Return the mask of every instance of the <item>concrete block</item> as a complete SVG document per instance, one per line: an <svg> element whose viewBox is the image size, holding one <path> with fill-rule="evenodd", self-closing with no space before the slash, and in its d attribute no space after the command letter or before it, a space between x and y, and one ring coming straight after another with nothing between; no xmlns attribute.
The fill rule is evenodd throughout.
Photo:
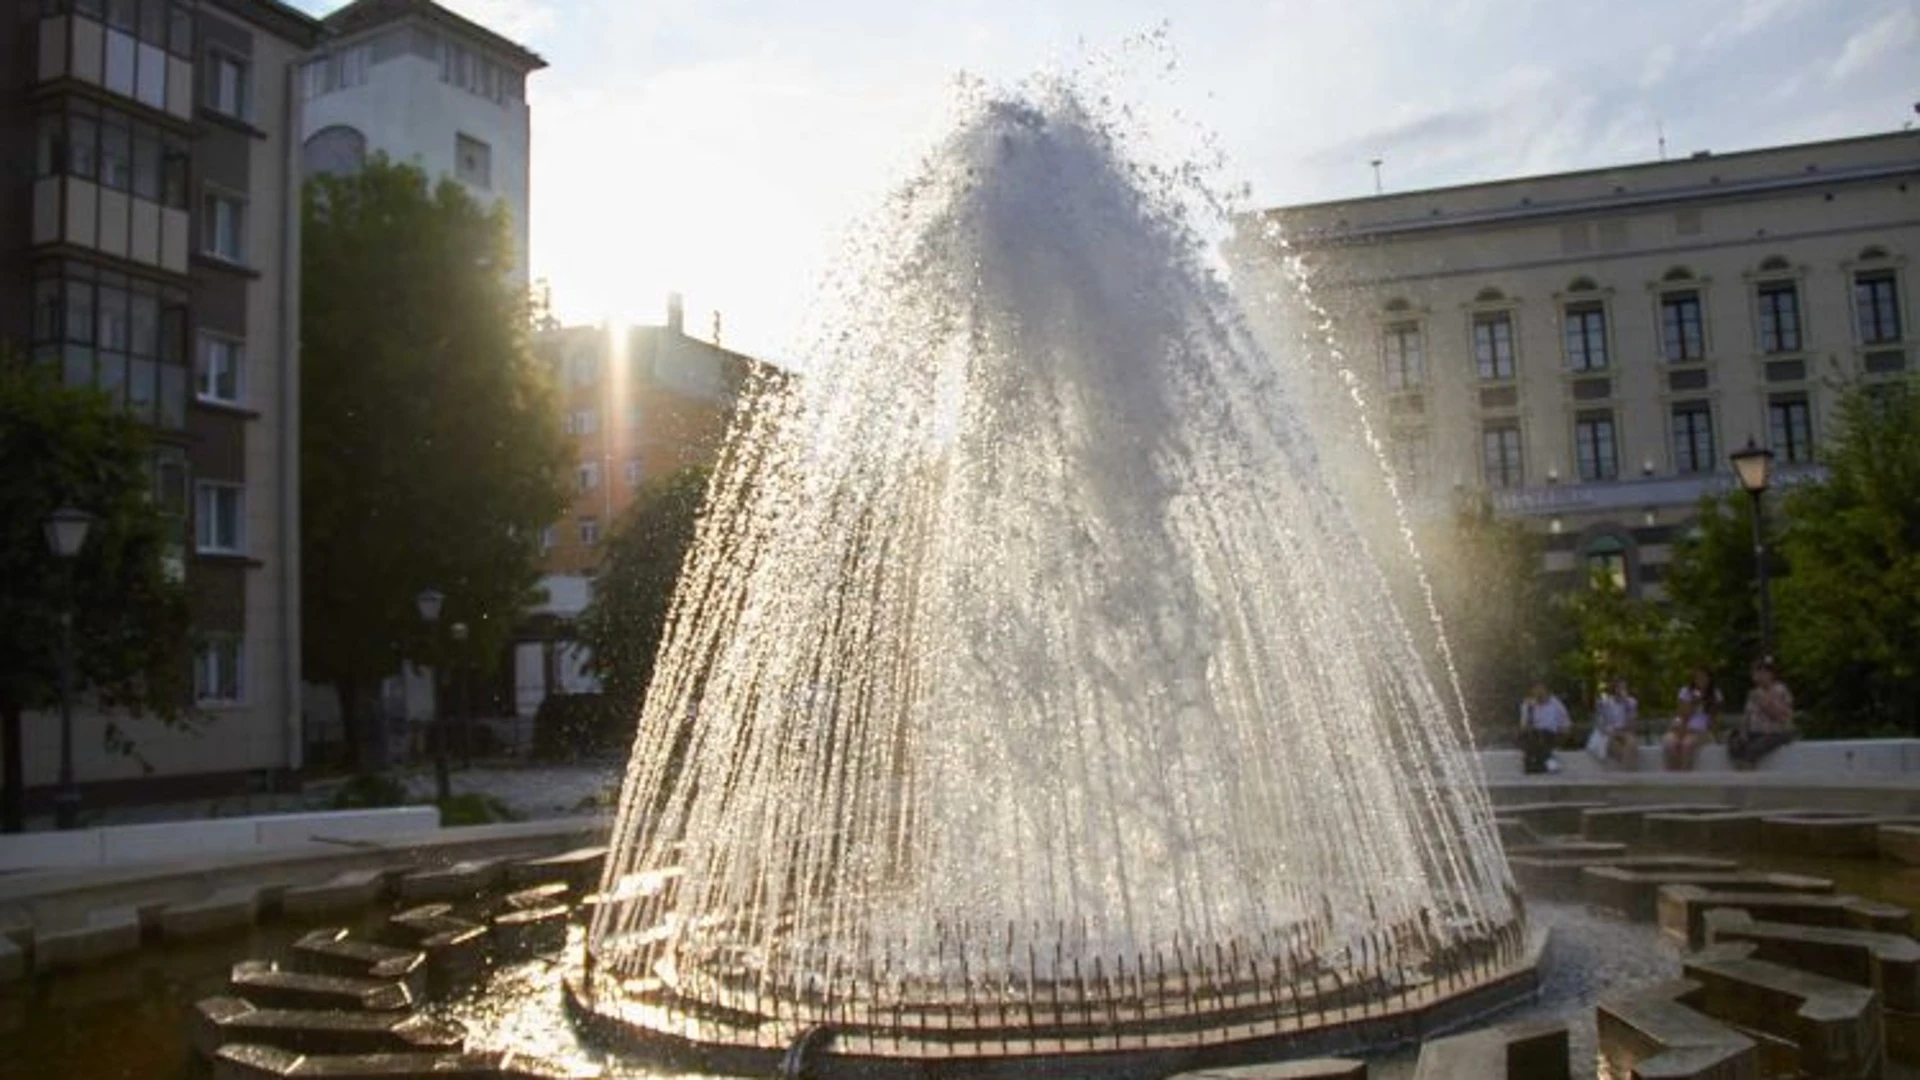
<svg viewBox="0 0 1920 1080"><path fill-rule="evenodd" d="M1790 967L1876 990L1887 1009L1920 1014L1920 944L1907 936L1847 928L1820 927L1756 920L1750 911L1729 908L1709 909L1703 917L1707 946L1738 942L1751 946L1753 958Z"/></svg>
<svg viewBox="0 0 1920 1080"><path fill-rule="evenodd" d="M323 975L285 970L268 961L248 960L234 965L231 972L231 985L236 994L258 1007L301 1009L345 1009L379 1012L388 1012L409 1009L413 1000L405 985L394 981L346 976Z"/></svg>
<svg viewBox="0 0 1920 1080"><path fill-rule="evenodd" d="M257 921L261 908L262 889L257 886L238 885L225 888L201 900L170 905L160 911L159 923L162 936L168 939L187 939L249 927Z"/></svg>
<svg viewBox="0 0 1920 1080"><path fill-rule="evenodd" d="M1581 818L1585 811L1609 807L1613 804L1602 802L1558 802L1549 801L1512 804L1499 807L1496 814L1501 818L1516 819L1524 822L1538 836L1575 835L1581 834Z"/></svg>
<svg viewBox="0 0 1920 1080"><path fill-rule="evenodd" d="M99 829L35 832L0 835L0 872L97 866L102 864L102 841Z"/></svg>
<svg viewBox="0 0 1920 1080"><path fill-rule="evenodd" d="M1920 1067L1920 1012L1904 1012L1885 1007L1882 1012L1888 1061L1911 1067Z"/></svg>
<svg viewBox="0 0 1920 1080"><path fill-rule="evenodd" d="M565 883L577 890L585 890L597 884L602 874L607 850L606 846L590 846L542 858L515 862L507 867L507 880L514 885L536 884L556 881Z"/></svg>
<svg viewBox="0 0 1920 1080"><path fill-rule="evenodd" d="M1580 832L1583 838L1590 841L1643 842L1644 818L1650 814L1725 812L1734 808L1725 804L1715 803L1665 803L1655 804L1598 807L1585 810L1580 815Z"/></svg>
<svg viewBox="0 0 1920 1080"><path fill-rule="evenodd" d="M1698 982L1678 980L1602 1001L1596 1008L1598 1051L1608 1076L1669 1080L1755 1080L1760 1075L1758 1047L1753 1040L1690 1007L1702 992Z"/></svg>
<svg viewBox="0 0 1920 1080"><path fill-rule="evenodd" d="M492 922L495 960L516 961L534 956L557 953L566 945L569 909L564 903L540 907L515 909L495 918Z"/></svg>
<svg viewBox="0 0 1920 1080"><path fill-rule="evenodd" d="M442 903L425 905L396 914L388 923L394 934L427 954L432 990L441 993L464 985L480 977L486 970L487 927L451 916L449 905Z"/></svg>
<svg viewBox="0 0 1920 1080"><path fill-rule="evenodd" d="M1658 896L1658 919L1661 930L1674 940L1694 949L1706 945L1705 914L1715 908L1744 909L1757 920L1812 926L1857 929L1905 935L1911 930L1911 914L1904 908L1847 895L1794 893L1790 892L1718 891L1685 884L1661 886Z"/></svg>
<svg viewBox="0 0 1920 1080"><path fill-rule="evenodd" d="M384 870L355 870L341 873L324 882L287 888L282 897L282 910L290 917L311 917L366 907L382 897L386 891L389 872Z"/></svg>
<svg viewBox="0 0 1920 1080"><path fill-rule="evenodd" d="M305 1054L353 1054L427 1052L459 1052L465 1048L465 1029L457 1023L404 1012L372 1012L331 1010L261 1009L237 997L214 997L197 1002L194 1012L193 1046L204 1056L212 1057L222 1046L239 1043L269 1046Z"/></svg>
<svg viewBox="0 0 1920 1080"><path fill-rule="evenodd" d="M1318 1059L1205 1069L1177 1074L1166 1080L1367 1080L1368 1070L1364 1062L1343 1059L1324 1058Z"/></svg>
<svg viewBox="0 0 1920 1080"><path fill-rule="evenodd" d="M411 902L471 899L494 887L504 877L504 866L499 860L483 859L458 862L446 867L419 871L401 877L397 883L397 891L401 900Z"/></svg>
<svg viewBox="0 0 1920 1080"><path fill-rule="evenodd" d="M1583 894L1587 902L1596 906L1620 912L1637 921L1653 921L1657 915L1657 892L1662 886L1682 884L1720 891L1820 893L1830 892L1833 886L1830 880L1800 875L1742 871L1703 871L1674 869L1662 867L1632 868L1597 866L1583 869Z"/></svg>
<svg viewBox="0 0 1920 1080"><path fill-rule="evenodd" d="M0 985L16 982L26 977L29 972L27 953L9 938L0 935Z"/></svg>
<svg viewBox="0 0 1920 1080"><path fill-rule="evenodd" d="M188 821L108 827L101 829L102 860L105 865L128 865L185 860L252 849L255 843L255 829L252 819L203 819Z"/></svg>
<svg viewBox="0 0 1920 1080"><path fill-rule="evenodd" d="M1537 855L1510 855L1509 863L1518 884L1530 895L1553 900L1578 901L1584 898L1584 871L1589 867L1610 867L1629 871L1724 872L1737 871L1739 864L1731 860L1680 855L1609 856L1554 855L1543 852Z"/></svg>
<svg viewBox="0 0 1920 1080"><path fill-rule="evenodd" d="M42 973L82 967L137 951L142 943L141 921L137 910L130 908L110 908L91 912L85 925L63 930L42 930L36 937L34 957L35 970Z"/></svg>
<svg viewBox="0 0 1920 1080"><path fill-rule="evenodd" d="M1881 824L1877 830L1877 846L1880 857L1911 865L1920 865L1920 825Z"/></svg>
<svg viewBox="0 0 1920 1080"><path fill-rule="evenodd" d="M1571 1080L1568 1034L1564 1024L1529 1024L1489 1028L1425 1042L1421 1048L1413 1080Z"/></svg>
<svg viewBox="0 0 1920 1080"><path fill-rule="evenodd" d="M606 1074L590 1067L563 1065L512 1052L416 1053L308 1056L275 1047L243 1044L220 1047L212 1061L214 1080L278 1080L282 1078L311 1078L317 1080L414 1080L430 1076L434 1080L593 1080Z"/></svg>
<svg viewBox="0 0 1920 1080"><path fill-rule="evenodd" d="M1786 811L1733 810L1729 811L1693 811L1652 813L1643 818L1643 841L1649 845L1704 854L1754 851L1759 849L1761 821L1765 816L1781 814Z"/></svg>
<svg viewBox="0 0 1920 1080"><path fill-rule="evenodd" d="M385 808L265 816L253 819L256 826L256 844L261 847L276 847L316 841L378 841L430 832L439 828L440 820L437 806L406 806Z"/></svg>
<svg viewBox="0 0 1920 1080"><path fill-rule="evenodd" d="M1735 944L1714 947L1685 959L1682 976L1702 987L1695 1004L1711 1017L1750 1031L1762 1032L1794 1045L1799 1075L1836 1080L1878 1080L1884 1056L1881 1016L1876 995L1870 989L1753 958L1751 945Z"/></svg>
<svg viewBox="0 0 1920 1080"><path fill-rule="evenodd" d="M1762 818L1761 824L1761 844L1765 850L1779 854L1857 857L1874 857L1878 849L1878 828L1884 819L1873 815L1838 816L1795 814L1782 814Z"/></svg>
<svg viewBox="0 0 1920 1080"><path fill-rule="evenodd" d="M288 966L316 973L396 981L405 985L416 1000L426 995L427 954L419 950L398 948L352 937L344 928L326 928L309 932L294 942Z"/></svg>

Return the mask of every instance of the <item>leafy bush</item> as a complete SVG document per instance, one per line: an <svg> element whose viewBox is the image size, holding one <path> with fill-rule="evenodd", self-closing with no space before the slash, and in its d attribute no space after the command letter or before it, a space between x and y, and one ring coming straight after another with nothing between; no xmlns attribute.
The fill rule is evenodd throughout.
<svg viewBox="0 0 1920 1080"><path fill-rule="evenodd" d="M626 752L632 737L631 721L623 722L618 712L602 694L551 695L543 701L535 717L531 756L536 761L572 761Z"/></svg>
<svg viewBox="0 0 1920 1080"><path fill-rule="evenodd" d="M521 816L496 797L479 793L463 793L439 803L442 827L468 826L521 820Z"/></svg>
<svg viewBox="0 0 1920 1080"><path fill-rule="evenodd" d="M332 804L333 809L360 809L393 807L408 804L409 798L405 783L393 776L385 774L361 774L352 778L333 795Z"/></svg>

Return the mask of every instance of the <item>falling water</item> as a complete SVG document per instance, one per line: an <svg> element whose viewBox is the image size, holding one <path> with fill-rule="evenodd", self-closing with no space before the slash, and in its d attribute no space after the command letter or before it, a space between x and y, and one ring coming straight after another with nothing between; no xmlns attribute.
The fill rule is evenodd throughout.
<svg viewBox="0 0 1920 1080"><path fill-rule="evenodd" d="M1343 970L1439 979L1441 956L1520 926L1517 905L1455 703L1436 691L1349 510L1331 488L1275 357L1258 348L1183 208L1182 178L1144 165L1071 87L1046 82L1015 96L982 96L863 237L804 373L760 388L717 473L639 728L589 948L597 974L693 1015L716 1007L781 1020L908 1026L911 1010L994 1007L1000 1027L1062 1014L1062 987L1088 1014L1119 999L1306 1001L1299 980Z"/></svg>

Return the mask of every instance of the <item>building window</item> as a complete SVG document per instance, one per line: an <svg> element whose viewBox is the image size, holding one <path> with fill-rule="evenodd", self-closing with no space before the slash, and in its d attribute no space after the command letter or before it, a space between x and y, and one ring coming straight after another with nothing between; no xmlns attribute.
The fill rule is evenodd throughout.
<svg viewBox="0 0 1920 1080"><path fill-rule="evenodd" d="M1759 312L1761 352L1769 354L1795 352L1801 350L1801 334L1797 288L1794 282L1774 282L1760 285L1756 292Z"/></svg>
<svg viewBox="0 0 1920 1080"><path fill-rule="evenodd" d="M594 516L583 516L578 521L578 532L580 543L586 546L594 546L600 541L600 523L598 518Z"/></svg>
<svg viewBox="0 0 1920 1080"><path fill-rule="evenodd" d="M202 252L235 263L243 263L245 258L245 202L237 197L211 192L203 195L202 208Z"/></svg>
<svg viewBox="0 0 1920 1080"><path fill-rule="evenodd" d="M643 462L637 458L627 459L624 465L624 481L630 487L636 487L640 485L644 477Z"/></svg>
<svg viewBox="0 0 1920 1080"><path fill-rule="evenodd" d="M242 485L209 481L200 481L195 484L196 551L209 554L244 554L244 490Z"/></svg>
<svg viewBox="0 0 1920 1080"><path fill-rule="evenodd" d="M1386 326L1383 338L1385 380L1389 391L1405 391L1419 389L1424 381L1423 343L1418 322L1400 322Z"/></svg>
<svg viewBox="0 0 1920 1080"><path fill-rule="evenodd" d="M201 400L237 405L241 399L244 365L244 344L237 339L202 332L199 337L196 370L196 396Z"/></svg>
<svg viewBox="0 0 1920 1080"><path fill-rule="evenodd" d="M1890 269L1859 273L1855 276L1854 287L1856 317L1860 343L1868 345L1897 343L1902 337L1896 274Z"/></svg>
<svg viewBox="0 0 1920 1080"><path fill-rule="evenodd" d="M1515 376L1515 357L1512 320L1510 311L1477 314L1472 321L1479 378L1483 380L1512 380Z"/></svg>
<svg viewBox="0 0 1920 1080"><path fill-rule="evenodd" d="M1490 489L1518 488L1523 482L1523 468L1520 430L1515 424L1498 424L1484 428L1482 434L1482 463L1485 482Z"/></svg>
<svg viewBox="0 0 1920 1080"><path fill-rule="evenodd" d="M1610 481L1618 478L1618 461L1614 418L1610 412L1578 414L1575 425L1575 454L1578 477L1583 481Z"/></svg>
<svg viewBox="0 0 1920 1080"><path fill-rule="evenodd" d="M576 473L576 480L578 491L590 491L598 488L600 483L600 465L596 462L583 462L578 467Z"/></svg>
<svg viewBox="0 0 1920 1080"><path fill-rule="evenodd" d="M194 692L196 704L239 704L243 699L243 641L236 635L210 635L195 649Z"/></svg>
<svg viewBox="0 0 1920 1080"><path fill-rule="evenodd" d="M1661 313L1664 356L1670 363L1681 363L1700 361L1705 357L1702 305L1699 293L1693 290L1664 293L1661 298Z"/></svg>
<svg viewBox="0 0 1920 1080"><path fill-rule="evenodd" d="M1407 432L1394 435L1389 445L1390 464L1401 495L1418 495L1425 486L1426 458L1424 435Z"/></svg>
<svg viewBox="0 0 1920 1080"><path fill-rule="evenodd" d="M32 303L31 340L34 354L58 361L68 386L91 386L103 392L137 420L176 429L184 426L186 293L130 276L75 263L55 264L49 277L36 277L31 286Z"/></svg>
<svg viewBox="0 0 1920 1080"><path fill-rule="evenodd" d="M1791 464L1810 463L1813 459L1813 445L1810 404L1805 394L1775 395L1768 401L1769 447L1782 463Z"/></svg>
<svg viewBox="0 0 1920 1080"><path fill-rule="evenodd" d="M463 134L456 134L455 158L457 179L466 184L485 190L491 189L491 149L489 143Z"/></svg>
<svg viewBox="0 0 1920 1080"><path fill-rule="evenodd" d="M206 75L204 104L213 111L241 120L247 120L251 118L250 66L247 62L226 52L209 49L204 63Z"/></svg>
<svg viewBox="0 0 1920 1080"><path fill-rule="evenodd" d="M565 433L572 435L588 435L597 432L597 410L591 409L570 410L562 422Z"/></svg>
<svg viewBox="0 0 1920 1080"><path fill-rule="evenodd" d="M555 526L550 525L543 528L539 535L539 543L540 551L544 554L552 551L557 544L557 530Z"/></svg>
<svg viewBox="0 0 1920 1080"><path fill-rule="evenodd" d="M1597 586L1603 583L1625 592L1629 585L1627 545L1619 536L1603 535L1596 538L1586 546L1584 554L1590 583Z"/></svg>
<svg viewBox="0 0 1920 1080"><path fill-rule="evenodd" d="M1569 369L1576 372L1587 372L1605 370L1608 363L1604 305L1596 300L1567 305L1564 311L1564 338Z"/></svg>
<svg viewBox="0 0 1920 1080"><path fill-rule="evenodd" d="M1672 408L1672 433L1675 470L1680 473L1699 473L1712 472L1717 466L1710 404L1704 400L1675 403Z"/></svg>

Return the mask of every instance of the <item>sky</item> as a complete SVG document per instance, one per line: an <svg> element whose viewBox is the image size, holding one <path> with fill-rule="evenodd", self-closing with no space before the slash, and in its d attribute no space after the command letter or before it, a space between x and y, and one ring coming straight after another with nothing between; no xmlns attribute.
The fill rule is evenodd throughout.
<svg viewBox="0 0 1920 1080"><path fill-rule="evenodd" d="M1117 65L1136 104L1185 144L1213 147L1225 157L1219 176L1263 207L1372 194L1374 158L1387 192L1657 159L1663 132L1669 157L1890 131L1915 120L1920 93L1920 0L1606 0L1582 5L1500 0L680 0L439 0L446 6L534 49L552 65L532 77L532 275L550 283L555 310L565 322L663 322L666 293L685 294L688 331L706 338L719 311L724 344L772 359L789 355L820 276L862 217L938 137L962 74L1007 87L1038 71ZM315 15L341 6L339 0L296 0Z"/></svg>

